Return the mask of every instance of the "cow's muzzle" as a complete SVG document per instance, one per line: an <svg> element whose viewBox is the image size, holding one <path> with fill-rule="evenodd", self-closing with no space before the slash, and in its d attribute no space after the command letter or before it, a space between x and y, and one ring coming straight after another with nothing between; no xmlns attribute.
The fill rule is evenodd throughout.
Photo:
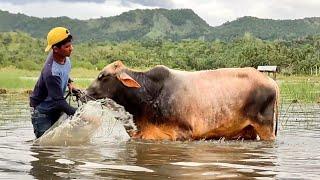
<svg viewBox="0 0 320 180"><path fill-rule="evenodd" d="M82 103L85 103L92 100L93 101L95 101L97 99L93 97L88 94L86 90L84 91L83 92L82 90L81 95L79 99Z"/></svg>

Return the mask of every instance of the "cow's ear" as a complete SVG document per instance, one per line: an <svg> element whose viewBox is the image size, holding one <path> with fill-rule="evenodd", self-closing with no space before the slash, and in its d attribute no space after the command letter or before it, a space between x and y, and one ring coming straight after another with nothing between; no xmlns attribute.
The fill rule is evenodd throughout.
<svg viewBox="0 0 320 180"><path fill-rule="evenodd" d="M139 88L141 87L139 83L137 82L131 77L127 74L127 73L123 72L118 75L117 76L117 77L125 86L135 88Z"/></svg>

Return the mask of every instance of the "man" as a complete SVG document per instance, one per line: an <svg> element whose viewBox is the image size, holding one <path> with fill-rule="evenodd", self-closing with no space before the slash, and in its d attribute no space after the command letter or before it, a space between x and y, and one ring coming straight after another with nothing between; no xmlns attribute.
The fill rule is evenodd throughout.
<svg viewBox="0 0 320 180"><path fill-rule="evenodd" d="M47 36L47 46L45 50L46 52L50 51L42 70L39 78L30 97L30 106L32 110L31 117L35 136L38 138L42 136L46 130L50 128L59 118L63 112L69 115L73 115L77 109L68 104L64 97L64 93L68 85L70 91L73 87L73 86L69 77L69 74L71 70L71 62L69 57L71 54L73 49L72 44L72 36L69 30L63 27L57 27L50 30Z"/></svg>

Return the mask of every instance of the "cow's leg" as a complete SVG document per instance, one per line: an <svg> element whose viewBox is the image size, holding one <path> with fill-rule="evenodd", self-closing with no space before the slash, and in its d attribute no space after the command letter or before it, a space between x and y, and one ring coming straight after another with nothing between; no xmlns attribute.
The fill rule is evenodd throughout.
<svg viewBox="0 0 320 180"><path fill-rule="evenodd" d="M191 130L189 129L184 129L184 127L180 127L179 125L173 124L167 124L155 125L151 123L149 123L139 127L142 129L133 136L133 138L138 138L150 140L174 140L172 141L179 140L189 140L191 137Z"/></svg>
<svg viewBox="0 0 320 180"><path fill-rule="evenodd" d="M269 125L265 125L256 123L254 124L253 125L253 126L255 129L261 140L273 140L275 139L275 135L273 129L273 127Z"/></svg>
<svg viewBox="0 0 320 180"><path fill-rule="evenodd" d="M145 124L144 127L140 128L142 129L134 135L133 138L139 138L149 140L177 140L177 135L176 131L174 127L166 126L158 126L151 124Z"/></svg>
<svg viewBox="0 0 320 180"><path fill-rule="evenodd" d="M246 107L245 108L245 113L249 118L251 122L251 126L252 125L259 136L261 140L273 140L275 139L274 128L273 129L274 123L274 115L276 96L276 90L275 90L271 88L259 87L252 92L248 99L248 102Z"/></svg>
<svg viewBox="0 0 320 180"><path fill-rule="evenodd" d="M255 140L257 139L257 135L256 131L253 126L249 125L248 125L235 136L234 136L230 139L236 139L236 140L240 139L251 140Z"/></svg>
<svg viewBox="0 0 320 180"><path fill-rule="evenodd" d="M273 97L273 99L266 102L267 104L258 114L256 118L258 119L252 124L252 125L256 131L259 136L261 140L273 140L275 139L274 124L274 113L275 97Z"/></svg>
<svg viewBox="0 0 320 180"><path fill-rule="evenodd" d="M135 139L157 140L175 140L177 139L175 131L172 127L173 126L155 125L149 122L150 121L148 117L138 117L140 118L136 118L135 121L139 130L131 134L131 137Z"/></svg>

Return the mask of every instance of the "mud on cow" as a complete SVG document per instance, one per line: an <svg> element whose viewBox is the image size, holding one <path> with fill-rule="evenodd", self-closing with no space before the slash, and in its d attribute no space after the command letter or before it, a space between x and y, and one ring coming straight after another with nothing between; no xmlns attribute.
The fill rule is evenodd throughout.
<svg viewBox="0 0 320 180"><path fill-rule="evenodd" d="M229 139L256 139L258 135L261 140L271 140L275 139L277 122L277 102L279 94L279 90L275 81L253 68L229 68L191 72L173 70L161 65L144 72L140 72L128 69L120 60L106 66L86 91L87 97L99 98L103 98L107 97L124 106L134 117L134 121L139 130L131 135L136 138L159 140L181 140L214 139L224 138Z"/></svg>

